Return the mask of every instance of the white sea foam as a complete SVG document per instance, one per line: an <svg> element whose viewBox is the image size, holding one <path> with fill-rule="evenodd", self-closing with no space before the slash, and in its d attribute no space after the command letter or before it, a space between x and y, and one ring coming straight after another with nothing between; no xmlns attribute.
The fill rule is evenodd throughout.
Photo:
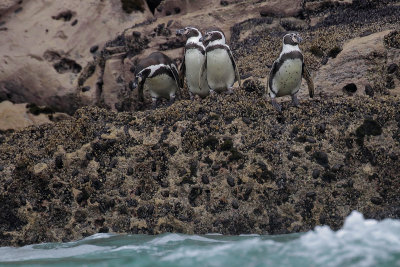
<svg viewBox="0 0 400 267"><path fill-rule="evenodd" d="M0 262L9 262L22 261L44 259L52 259L65 258L83 255L102 251L106 251L110 249L110 247L103 247L91 245L82 245L80 246L64 248L42 249L33 248L33 246L27 246L19 248L9 248L11 247L0 248Z"/></svg>
<svg viewBox="0 0 400 267"><path fill-rule="evenodd" d="M270 236L260 236L248 235L234 236L208 235L204 236L176 234L165 234L160 236L99 234L75 242L42 244L17 248L0 248L0 263L16 263L28 266L49 260L53 266L96 266L100 264L106 266L171 266L178 267L189 266L193 267L202 266L302 266L350 266L354 267L385 266L400 266L400 221L387 219L382 221L366 220L359 212L353 212L348 217L340 230L334 231L326 226L318 226L314 230L301 234Z"/></svg>
<svg viewBox="0 0 400 267"><path fill-rule="evenodd" d="M217 240L216 240L196 235L191 235L173 234L169 234L162 236L154 239L148 242L149 244L156 245L164 245L171 242L180 242L190 240L194 241L209 242L222 242Z"/></svg>
<svg viewBox="0 0 400 267"><path fill-rule="evenodd" d="M400 254L400 222L396 220L387 219L380 222L373 220L365 219L361 213L354 211L346 218L343 228L335 232L326 226L320 226L302 236L296 243L305 249L294 253L306 257L312 257L318 265L330 266L350 265L355 266L373 266L382 261L389 261L394 259L394 255Z"/></svg>
<svg viewBox="0 0 400 267"><path fill-rule="evenodd" d="M109 238L115 236L116 236L116 234L108 233L98 233L93 235L92 235L83 239L83 240L87 240L104 239Z"/></svg>

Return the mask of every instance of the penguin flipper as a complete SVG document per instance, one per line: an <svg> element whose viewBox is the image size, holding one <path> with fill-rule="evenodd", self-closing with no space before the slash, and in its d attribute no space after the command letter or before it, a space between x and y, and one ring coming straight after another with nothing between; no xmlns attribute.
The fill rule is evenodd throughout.
<svg viewBox="0 0 400 267"><path fill-rule="evenodd" d="M235 77L238 82L240 87L241 87L241 81L238 69L236 64L232 53L230 49L228 48L227 50L233 66L234 68L235 73Z"/></svg>
<svg viewBox="0 0 400 267"><path fill-rule="evenodd" d="M178 87L181 88L183 87L178 73L178 70L175 64L173 63L171 63L170 68L175 80Z"/></svg>
<svg viewBox="0 0 400 267"><path fill-rule="evenodd" d="M144 94L143 89L145 81L145 79L141 81L138 85L138 98L140 102L144 102Z"/></svg>
<svg viewBox="0 0 400 267"><path fill-rule="evenodd" d="M185 74L186 70L185 63L185 48L184 51L183 59L182 63L180 67L179 74L180 83L182 86L183 89Z"/></svg>
<svg viewBox="0 0 400 267"><path fill-rule="evenodd" d="M267 92L268 94L270 90L271 91L275 93L276 95L277 91L276 93L272 90L273 78L274 74L278 71L277 62L278 61L274 61L274 62L271 68L269 75L268 82L268 87Z"/></svg>
<svg viewBox="0 0 400 267"><path fill-rule="evenodd" d="M205 56L205 59L202 66L201 67L199 73L199 85L203 84L202 83L202 78L204 74L205 70L206 72L207 60L207 56Z"/></svg>
<svg viewBox="0 0 400 267"><path fill-rule="evenodd" d="M314 94L314 84L310 73L308 69L304 63L303 64L303 78L306 80L308 87L309 94L310 98L313 98Z"/></svg>

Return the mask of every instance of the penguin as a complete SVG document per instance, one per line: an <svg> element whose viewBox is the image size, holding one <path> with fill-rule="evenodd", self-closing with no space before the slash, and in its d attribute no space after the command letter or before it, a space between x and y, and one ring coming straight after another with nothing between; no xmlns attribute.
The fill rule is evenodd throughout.
<svg viewBox="0 0 400 267"><path fill-rule="evenodd" d="M140 60L135 70L135 78L132 85L132 89L138 87L139 101L144 102L144 91L148 91L151 95L154 109L157 105L157 100L161 98L168 99L172 103L174 102L176 93L178 88L182 88L179 77L177 66L168 56L160 52L154 52L144 59Z"/></svg>
<svg viewBox="0 0 400 267"><path fill-rule="evenodd" d="M241 85L240 76L233 56L229 46L227 45L224 33L219 29L214 29L212 30L208 30L205 35L201 40L205 42L206 48L206 59L201 70L201 76L206 70L207 76L207 81L211 92L215 91L218 93L223 92L227 90L230 92L233 85L235 81L238 81L240 87Z"/></svg>
<svg viewBox="0 0 400 267"><path fill-rule="evenodd" d="M180 68L180 75L181 83L183 86L185 77L189 91L191 99L193 99L194 95L198 95L202 98L208 96L210 90L206 78L206 71L200 78L200 70L203 65L205 61L206 55L205 48L203 44L200 40L202 36L201 32L197 29L193 27L186 27L183 29L179 29L176 34L179 36L185 35L187 39L186 44L184 48L184 54L183 61Z"/></svg>
<svg viewBox="0 0 400 267"><path fill-rule="evenodd" d="M274 61L269 76L268 82L269 94L271 98L271 103L278 112L281 112L282 108L276 101L276 97L291 95L293 105L298 107L299 103L296 95L300 88L301 84L302 78L306 80L308 87L310 99L314 97L314 85L310 74L304 62L303 55L299 47L302 39L298 33L288 33L283 38L283 45L282 50L278 59Z"/></svg>

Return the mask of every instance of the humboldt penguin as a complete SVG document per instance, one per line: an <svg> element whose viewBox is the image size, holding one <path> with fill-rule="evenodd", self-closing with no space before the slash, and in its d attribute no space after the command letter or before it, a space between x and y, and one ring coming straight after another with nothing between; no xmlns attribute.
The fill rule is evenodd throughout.
<svg viewBox="0 0 400 267"><path fill-rule="evenodd" d="M201 40L205 42L206 48L206 59L201 70L201 74L206 71L207 75L207 81L210 88L210 91L214 91L219 93L227 90L230 91L235 81L238 81L240 87L241 85L240 78L238 70L233 56L229 46L227 45L224 33L219 29L214 29L212 30L208 30L205 35Z"/></svg>
<svg viewBox="0 0 400 267"><path fill-rule="evenodd" d="M139 61L139 62L135 70L135 79L132 85L133 88L138 87L138 92L139 100L143 102L144 100L144 91L149 92L152 98L153 103L153 107L157 107L157 99L164 98L170 100L170 103L174 102L177 90L182 87L179 78L178 70L176 64L166 55L160 52L154 52L147 57Z"/></svg>
<svg viewBox="0 0 400 267"><path fill-rule="evenodd" d="M314 96L314 85L310 74L304 62L303 55L299 47L299 43L303 40L298 33L288 33L283 38L283 46L279 57L273 64L270 73L268 82L269 94L271 98L271 103L278 112L281 112L282 107L277 103L275 98L288 95L291 95L293 105L298 107L299 103L296 94L299 90L301 85L302 77L306 80L308 86L309 94L311 98Z"/></svg>
<svg viewBox="0 0 400 267"><path fill-rule="evenodd" d="M185 77L186 77L186 81L189 91L191 99L193 99L194 95L198 95L202 98L206 97L209 93L209 89L206 78L206 71L200 78L200 71L205 61L206 54L204 45L200 40L202 36L201 32L197 29L193 27L186 27L183 29L177 30L177 35L184 35L187 39L187 41L184 50L184 54L183 61L180 68L180 75L181 83L183 86Z"/></svg>

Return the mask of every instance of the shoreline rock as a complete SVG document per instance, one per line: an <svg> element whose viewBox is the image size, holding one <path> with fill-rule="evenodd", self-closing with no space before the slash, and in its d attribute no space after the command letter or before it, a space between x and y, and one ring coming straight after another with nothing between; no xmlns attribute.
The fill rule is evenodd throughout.
<svg viewBox="0 0 400 267"><path fill-rule="evenodd" d="M228 234L282 234L309 230L323 223L337 230L341 226L345 217L353 210L358 210L368 218L400 218L399 187L398 175L400 168L394 159L400 155L400 136L399 97L387 96L376 98L357 96L302 101L300 108L295 108L284 102L284 114L278 115L268 103L258 97L257 93L237 89L233 95L208 98L201 102L184 100L167 107L151 111L117 113L94 107L80 108L72 119L46 125L31 127L8 135L0 144L0 164L3 168L0 174L0 218L1 246L18 246L35 243L75 240L99 232L154 234L172 232L203 234L213 232Z"/></svg>

